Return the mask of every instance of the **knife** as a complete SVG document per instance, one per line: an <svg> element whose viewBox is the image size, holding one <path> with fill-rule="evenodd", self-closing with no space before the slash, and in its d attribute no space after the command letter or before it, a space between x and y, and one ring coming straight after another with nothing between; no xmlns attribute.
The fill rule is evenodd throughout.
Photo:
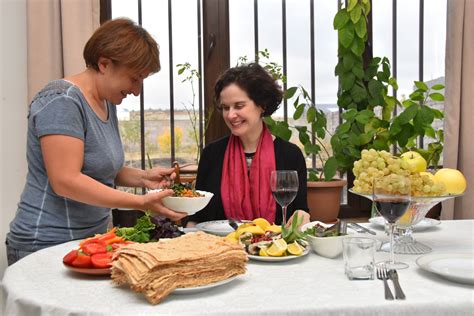
<svg viewBox="0 0 474 316"><path fill-rule="evenodd" d="M395 295L396 299L399 299L404 300L406 297L400 286L398 278L398 274L396 270L392 269L388 271L388 276L392 281L394 285L395 291Z"/></svg>
<svg viewBox="0 0 474 316"><path fill-rule="evenodd" d="M235 231L237 230L239 225L237 223L234 219L228 219L228 223L234 230Z"/></svg>
<svg viewBox="0 0 474 316"><path fill-rule="evenodd" d="M351 227L352 228L357 231L357 229L358 229L373 235L376 235L376 232L356 223L348 223L347 225Z"/></svg>

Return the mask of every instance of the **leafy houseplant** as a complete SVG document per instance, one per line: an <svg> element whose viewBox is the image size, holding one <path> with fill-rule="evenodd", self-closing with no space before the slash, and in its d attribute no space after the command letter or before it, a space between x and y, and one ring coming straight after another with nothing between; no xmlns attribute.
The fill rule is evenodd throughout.
<svg viewBox="0 0 474 316"><path fill-rule="evenodd" d="M299 85L287 89L284 93L284 98L289 99L295 98L293 104L295 111L293 117L294 121L300 119L304 116L308 125L296 125L290 126L288 122L276 120L270 117L265 117L265 122L273 135L278 136L287 141L291 138L293 131L298 132L298 137L304 148L305 155L315 155L320 163L322 172L310 168L308 175L307 189L308 205L310 210L311 220L319 220L325 222L332 222L336 221L339 213L341 191L347 182L345 180L333 179L336 173L337 163L336 159L332 157L329 151L325 145L324 140L329 133L327 129L327 121L325 113L315 105L310 96L304 87ZM269 59L269 53L266 49L258 53L263 57L260 61L263 65L273 76L276 80L280 80L286 83L286 77L282 74L280 66L273 62L263 62ZM314 144L312 139L314 135ZM241 58L240 60L247 61Z"/></svg>
<svg viewBox="0 0 474 316"><path fill-rule="evenodd" d="M187 62L183 64L177 64L176 66L178 69L178 75L184 77L181 82L184 83L188 82L191 88L192 95L192 99L189 103L190 107L185 104L183 104L190 120L191 126L191 136L195 142L196 148L196 163L200 162L199 161L203 140L199 136L199 125L200 123L198 110L196 110L195 104L196 94L194 86L195 80L199 80L201 77L198 70L192 68L190 63ZM204 121L203 133L204 135L209 125L210 119L213 114L213 107L211 107L209 111L207 116Z"/></svg>
<svg viewBox="0 0 474 316"><path fill-rule="evenodd" d="M277 136L287 141L289 141L294 131L298 132L298 138L304 148L305 155L315 155L322 166L322 173L312 169L308 171L308 181L328 181L332 180L336 173L336 160L331 156L329 151L324 143L324 139L329 132L327 128L327 121L325 113L315 105L306 89L301 85L288 88L284 92L284 98L288 100L295 98L293 105L295 109L293 120L299 120L305 115L306 121L310 128L306 125L289 125L288 122L275 120L271 117L265 117L264 120L273 135ZM270 54L266 48L258 53L262 57L260 61L265 69L276 79L286 84L286 76L283 75L281 66L274 62L269 61ZM241 57L238 61L243 62L247 61L245 57ZM315 143L311 142L314 134Z"/></svg>
<svg viewBox="0 0 474 316"><path fill-rule="evenodd" d="M434 120L443 118L443 113L429 106L429 101L444 101L444 95L438 91L444 89L443 85L435 85L430 88L424 83L415 81L416 90L410 94L409 98L400 102L395 97L388 95L389 86L396 90L398 86L395 78L391 77L389 59L376 57L372 59L365 66L363 56L367 40L367 16L370 10L370 0L349 0L347 5L339 10L334 19L334 27L338 32L338 63L335 69L335 73L339 78L340 86L338 92L338 106L344 111L342 115L343 123L339 125L331 139L331 143L338 170L344 172L351 171L354 162L360 158L362 149L390 150L393 145L400 151L416 150L422 154L429 164L437 166L443 147L443 130L435 131L431 125ZM429 144L428 149L416 149L416 139L427 136L435 140Z"/></svg>

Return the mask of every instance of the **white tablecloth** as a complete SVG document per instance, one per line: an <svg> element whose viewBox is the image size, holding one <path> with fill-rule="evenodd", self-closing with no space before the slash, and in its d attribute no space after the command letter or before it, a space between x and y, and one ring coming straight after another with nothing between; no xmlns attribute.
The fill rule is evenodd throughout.
<svg viewBox="0 0 474 316"><path fill-rule="evenodd" d="M42 250L27 257L8 268L2 281L6 315L156 315L170 314L191 315L239 315L243 314L278 315L304 315L308 314L327 315L474 315L474 286L455 283L420 269L415 262L419 255L398 255L398 259L410 264L409 269L399 270L400 282L407 297L405 301L388 301L384 299L383 284L381 280L359 281L349 281L344 274L342 257L328 260L313 253L292 261L277 263L269 263L249 261L247 274L227 284L200 293L183 295L170 295L159 305L150 305L142 294L135 293L126 287L114 287L108 277L88 276L70 272L62 265L62 257L70 250L78 246L76 241ZM432 247L434 252L473 252L474 240L474 220L444 221L440 225L414 235L417 240ZM378 252L376 260L388 259L388 253ZM377 238L387 240L381 229L377 229Z"/></svg>

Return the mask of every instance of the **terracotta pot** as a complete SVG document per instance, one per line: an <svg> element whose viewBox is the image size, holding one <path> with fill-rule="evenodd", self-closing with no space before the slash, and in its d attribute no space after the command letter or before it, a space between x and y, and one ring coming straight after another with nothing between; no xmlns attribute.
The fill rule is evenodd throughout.
<svg viewBox="0 0 474 316"><path fill-rule="evenodd" d="M339 212L342 188L347 184L347 180L332 180L334 181L307 182L307 194L308 206L310 210L310 215L311 221L320 221L326 223L337 222Z"/></svg>

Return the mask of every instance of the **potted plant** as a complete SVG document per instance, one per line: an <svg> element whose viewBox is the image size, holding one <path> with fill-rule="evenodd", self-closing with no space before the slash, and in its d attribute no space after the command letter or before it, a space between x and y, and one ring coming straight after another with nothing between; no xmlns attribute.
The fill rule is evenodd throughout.
<svg viewBox="0 0 474 316"><path fill-rule="evenodd" d="M290 99L296 94L295 109L293 119L298 120L304 115L309 126L311 126L311 130L305 125L298 125L290 126L287 122L274 120L270 117L266 117L265 121L272 133L288 141L291 138L293 131L297 131L299 140L303 146L304 153L308 156L314 155L321 166L320 170L312 168L308 170L307 193L308 205L310 212L311 221L317 220L328 223L337 221L340 207L341 194L342 188L348 183L343 179L336 179L337 162L324 143L327 134L329 134L326 123L327 122L325 113L314 104L303 86L289 88L285 94L285 98ZM311 142L313 134L315 142Z"/></svg>
<svg viewBox="0 0 474 316"><path fill-rule="evenodd" d="M398 86L395 78L391 77L390 63L387 58L364 58L364 54L368 37L367 32L367 17L370 11L370 0L349 0L346 6L340 9L334 19L334 29L338 31L338 63L335 68L335 73L339 80L339 86L337 103L342 112L342 123L337 128L331 139L331 143L338 170L351 174L354 162L360 158L362 149L370 149L391 151L394 147L398 152L417 151L425 158L429 165L437 167L443 148L443 129L436 130L432 127L433 120L443 118L443 112L431 107L430 102L443 101L444 97L441 91L445 87L439 83L429 87L425 82L415 81L415 91L401 102L393 96L388 95L389 87L397 90ZM433 139L426 149L417 148L417 139L426 136Z"/></svg>

